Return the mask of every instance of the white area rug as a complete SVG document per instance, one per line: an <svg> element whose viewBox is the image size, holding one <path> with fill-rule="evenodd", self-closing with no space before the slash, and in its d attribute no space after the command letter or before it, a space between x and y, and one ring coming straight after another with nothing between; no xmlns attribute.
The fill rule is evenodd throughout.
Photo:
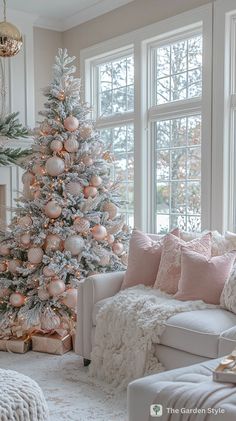
<svg viewBox="0 0 236 421"><path fill-rule="evenodd" d="M126 393L118 393L108 385L104 391L104 384L96 383L88 377L88 368L83 366L82 360L79 356L72 352L59 356L33 352L32 351L22 355L4 352L0 352L0 368L15 370L32 378L39 384L43 391L49 408L51 421L126 421Z"/></svg>

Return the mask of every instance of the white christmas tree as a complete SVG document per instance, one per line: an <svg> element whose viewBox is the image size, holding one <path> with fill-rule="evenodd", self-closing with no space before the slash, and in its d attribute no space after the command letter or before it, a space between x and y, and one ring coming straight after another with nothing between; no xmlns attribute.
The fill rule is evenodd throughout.
<svg viewBox="0 0 236 421"><path fill-rule="evenodd" d="M27 165L23 178L23 195L17 203L16 213L5 236L0 244L0 337L9 338L15 335L20 336L38 329L45 333L61 327L68 328L76 308L78 282L88 275L99 272L124 270L127 260L127 243L129 232L119 211L120 200L118 191L120 185L112 183L110 178L111 158L109 151L103 151L103 143L88 116L90 109L80 101L80 80L74 77L75 68L72 64L74 57L69 57L66 50L59 50L55 63L53 81L45 92L47 99L45 111L41 113L44 117L35 140L34 153Z"/></svg>

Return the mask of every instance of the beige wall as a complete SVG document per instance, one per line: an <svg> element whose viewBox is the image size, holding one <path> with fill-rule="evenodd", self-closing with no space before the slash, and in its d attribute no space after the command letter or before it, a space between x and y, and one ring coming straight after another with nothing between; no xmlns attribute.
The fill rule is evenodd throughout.
<svg viewBox="0 0 236 421"><path fill-rule="evenodd" d="M78 57L79 59L80 50L90 46L114 37L131 31L156 22L183 12L211 2L211 0L135 0L128 4L71 29L63 33L63 41L64 47L68 48L69 53Z"/></svg>
<svg viewBox="0 0 236 421"><path fill-rule="evenodd" d="M51 80L52 71L51 71L55 56L58 48L63 46L62 39L62 33L60 32L44 29L38 28L34 28L34 52L35 84L35 105L36 121L38 118L38 111L43 110L43 105L45 101L42 92L43 88L48 85Z"/></svg>

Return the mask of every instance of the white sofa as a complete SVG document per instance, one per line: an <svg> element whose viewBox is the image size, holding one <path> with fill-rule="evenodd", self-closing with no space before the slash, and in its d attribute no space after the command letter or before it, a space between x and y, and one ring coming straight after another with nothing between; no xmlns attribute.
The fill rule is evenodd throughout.
<svg viewBox="0 0 236 421"><path fill-rule="evenodd" d="M231 352L236 346L236 315L224 309L207 309L181 313L174 316L170 317L166 323L166 328L161 337L161 343L157 347L159 359L167 369L171 369L186 366L221 356ZM90 360L90 355L92 350L96 325L96 316L102 305L120 290L124 274L124 272L116 272L90 276L79 284L78 299L78 317L76 337L75 351L86 360Z"/></svg>

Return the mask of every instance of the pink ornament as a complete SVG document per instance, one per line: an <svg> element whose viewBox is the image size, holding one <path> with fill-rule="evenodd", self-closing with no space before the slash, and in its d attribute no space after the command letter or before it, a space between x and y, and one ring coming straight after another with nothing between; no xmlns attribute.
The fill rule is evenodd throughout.
<svg viewBox="0 0 236 421"><path fill-rule="evenodd" d="M28 216L27 215L22 217L21 217L18 222L18 224L22 227L28 227L32 225L32 219Z"/></svg>
<svg viewBox="0 0 236 421"><path fill-rule="evenodd" d="M92 126L88 125L84 125L79 128L79 134L81 139L84 140L91 138L93 131L93 130Z"/></svg>
<svg viewBox="0 0 236 421"><path fill-rule="evenodd" d="M47 266L46 265L43 269L43 274L47 277L51 277L55 276L55 272Z"/></svg>
<svg viewBox="0 0 236 421"><path fill-rule="evenodd" d="M106 238L107 241L109 245L113 244L115 240L115 238L112 234L108 234Z"/></svg>
<svg viewBox="0 0 236 421"><path fill-rule="evenodd" d="M81 184L77 182L70 182L66 185L66 189L65 187L66 192L72 195L72 196L76 196L80 194L82 191L83 190Z"/></svg>
<svg viewBox="0 0 236 421"><path fill-rule="evenodd" d="M10 304L14 307L22 307L20 306L24 305L26 297L22 294L17 292L10 294L10 300L9 298Z"/></svg>
<svg viewBox="0 0 236 421"><path fill-rule="evenodd" d="M117 255L120 256L122 253L124 249L123 244L119 242L115 242L112 247L113 252Z"/></svg>
<svg viewBox="0 0 236 421"><path fill-rule="evenodd" d="M85 157L84 155L83 161L84 165L88 166L92 166L93 164L93 160L90 156L86 155Z"/></svg>
<svg viewBox="0 0 236 421"><path fill-rule="evenodd" d="M79 147L79 145L77 141L74 137L71 137L67 139L64 143L64 147L67 152L73 153L77 151Z"/></svg>
<svg viewBox="0 0 236 421"><path fill-rule="evenodd" d="M1 244L0 247L0 255L3 256L8 256L10 253L10 249L7 245L3 244Z"/></svg>
<svg viewBox="0 0 236 421"><path fill-rule="evenodd" d="M22 176L22 182L23 184L27 184L32 185L34 183L35 179L35 177L33 173L26 171L28 172L25 172Z"/></svg>
<svg viewBox="0 0 236 421"><path fill-rule="evenodd" d="M94 226L91 231L93 236L97 241L101 241L104 240L107 235L107 231L105 227L102 225L98 224Z"/></svg>
<svg viewBox="0 0 236 421"><path fill-rule="evenodd" d="M39 288L38 291L38 296L40 299L40 300L44 301L49 299L50 297L49 293L48 292L48 291L43 288Z"/></svg>
<svg viewBox="0 0 236 421"><path fill-rule="evenodd" d="M44 209L46 216L49 216L47 217L55 219L57 218L61 215L62 209L57 203L58 202L51 200L53 201L48 202Z"/></svg>
<svg viewBox="0 0 236 421"><path fill-rule="evenodd" d="M33 168L32 169L35 175L44 175L45 173L45 169L41 166L38 164L34 164Z"/></svg>
<svg viewBox="0 0 236 421"><path fill-rule="evenodd" d="M56 296L61 295L65 290L65 283L63 281L59 280L54 280L50 282L48 286L48 290L50 295L55 297Z"/></svg>
<svg viewBox="0 0 236 421"><path fill-rule="evenodd" d="M30 263L34 264L38 264L42 262L43 256L44 255L43 250L39 247L33 247L28 250L28 259Z"/></svg>
<svg viewBox="0 0 236 421"><path fill-rule="evenodd" d="M63 148L63 144L60 140L54 139L50 144L50 149L54 152L60 152Z"/></svg>
<svg viewBox="0 0 236 421"><path fill-rule="evenodd" d="M0 261L0 272L4 272L7 271L7 267L8 269L6 262L2 261L1 263Z"/></svg>
<svg viewBox="0 0 236 421"><path fill-rule="evenodd" d="M53 156L46 161L46 169L47 173L51 176L57 176L63 173L65 169L65 165L64 160L56 156Z"/></svg>
<svg viewBox="0 0 236 421"><path fill-rule="evenodd" d="M23 195L25 199L30 201L34 199L34 194L32 189L30 185L26 184L24 184L23 187Z"/></svg>
<svg viewBox="0 0 236 421"><path fill-rule="evenodd" d="M83 249L84 245L84 241L82 237L78 235L73 235L65 240L64 247L64 249L70 252L71 252L72 256L75 256L80 254Z"/></svg>
<svg viewBox="0 0 236 421"><path fill-rule="evenodd" d="M90 228L90 224L88 220L86 218L82 218L78 217L74 220L73 226L76 232L80 233L84 233L88 232Z"/></svg>
<svg viewBox="0 0 236 421"><path fill-rule="evenodd" d="M79 122L77 118L73 116L71 116L67 117L64 121L64 128L69 131L72 132L76 131L77 130L79 126Z"/></svg>
<svg viewBox="0 0 236 421"><path fill-rule="evenodd" d="M100 176L97 176L95 175L91 177L90 184L91 185L95 187L99 187L102 183L102 180Z"/></svg>
<svg viewBox="0 0 236 421"><path fill-rule="evenodd" d="M21 267L22 263L19 259L12 259L14 260L9 260L8 264L8 268L9 272L13 273L11 274L16 274L18 273L18 269Z"/></svg>
<svg viewBox="0 0 236 421"><path fill-rule="evenodd" d="M24 247L25 247L29 246L31 239L31 237L29 233L28 233L21 235L20 240L20 241Z"/></svg>
<svg viewBox="0 0 236 421"><path fill-rule="evenodd" d="M97 188L92 186L86 186L84 189L84 196L85 198L92 197L92 198L96 196L98 192Z"/></svg>
<svg viewBox="0 0 236 421"><path fill-rule="evenodd" d="M45 244L44 249L45 247L46 252L52 251L56 251L58 250L62 251L63 249L63 242L59 236L55 234L48 234L46 238Z"/></svg>
<svg viewBox="0 0 236 421"><path fill-rule="evenodd" d="M44 331L52 331L59 328L60 326L61 321L60 318L53 310L49 309L48 311L47 309L41 317L40 320L41 325L41 329Z"/></svg>
<svg viewBox="0 0 236 421"><path fill-rule="evenodd" d="M110 257L109 255L105 255L101 257L99 264L103 267L105 267L109 265L110 261Z"/></svg>
<svg viewBox="0 0 236 421"><path fill-rule="evenodd" d="M116 205L114 203L110 202L106 202L103 206L103 211L108 213L109 214L109 218L113 220L117 215L118 210Z"/></svg>
<svg viewBox="0 0 236 421"><path fill-rule="evenodd" d="M70 288L66 290L65 298L64 296L62 302L68 307L75 310L77 305L77 290L74 288Z"/></svg>

